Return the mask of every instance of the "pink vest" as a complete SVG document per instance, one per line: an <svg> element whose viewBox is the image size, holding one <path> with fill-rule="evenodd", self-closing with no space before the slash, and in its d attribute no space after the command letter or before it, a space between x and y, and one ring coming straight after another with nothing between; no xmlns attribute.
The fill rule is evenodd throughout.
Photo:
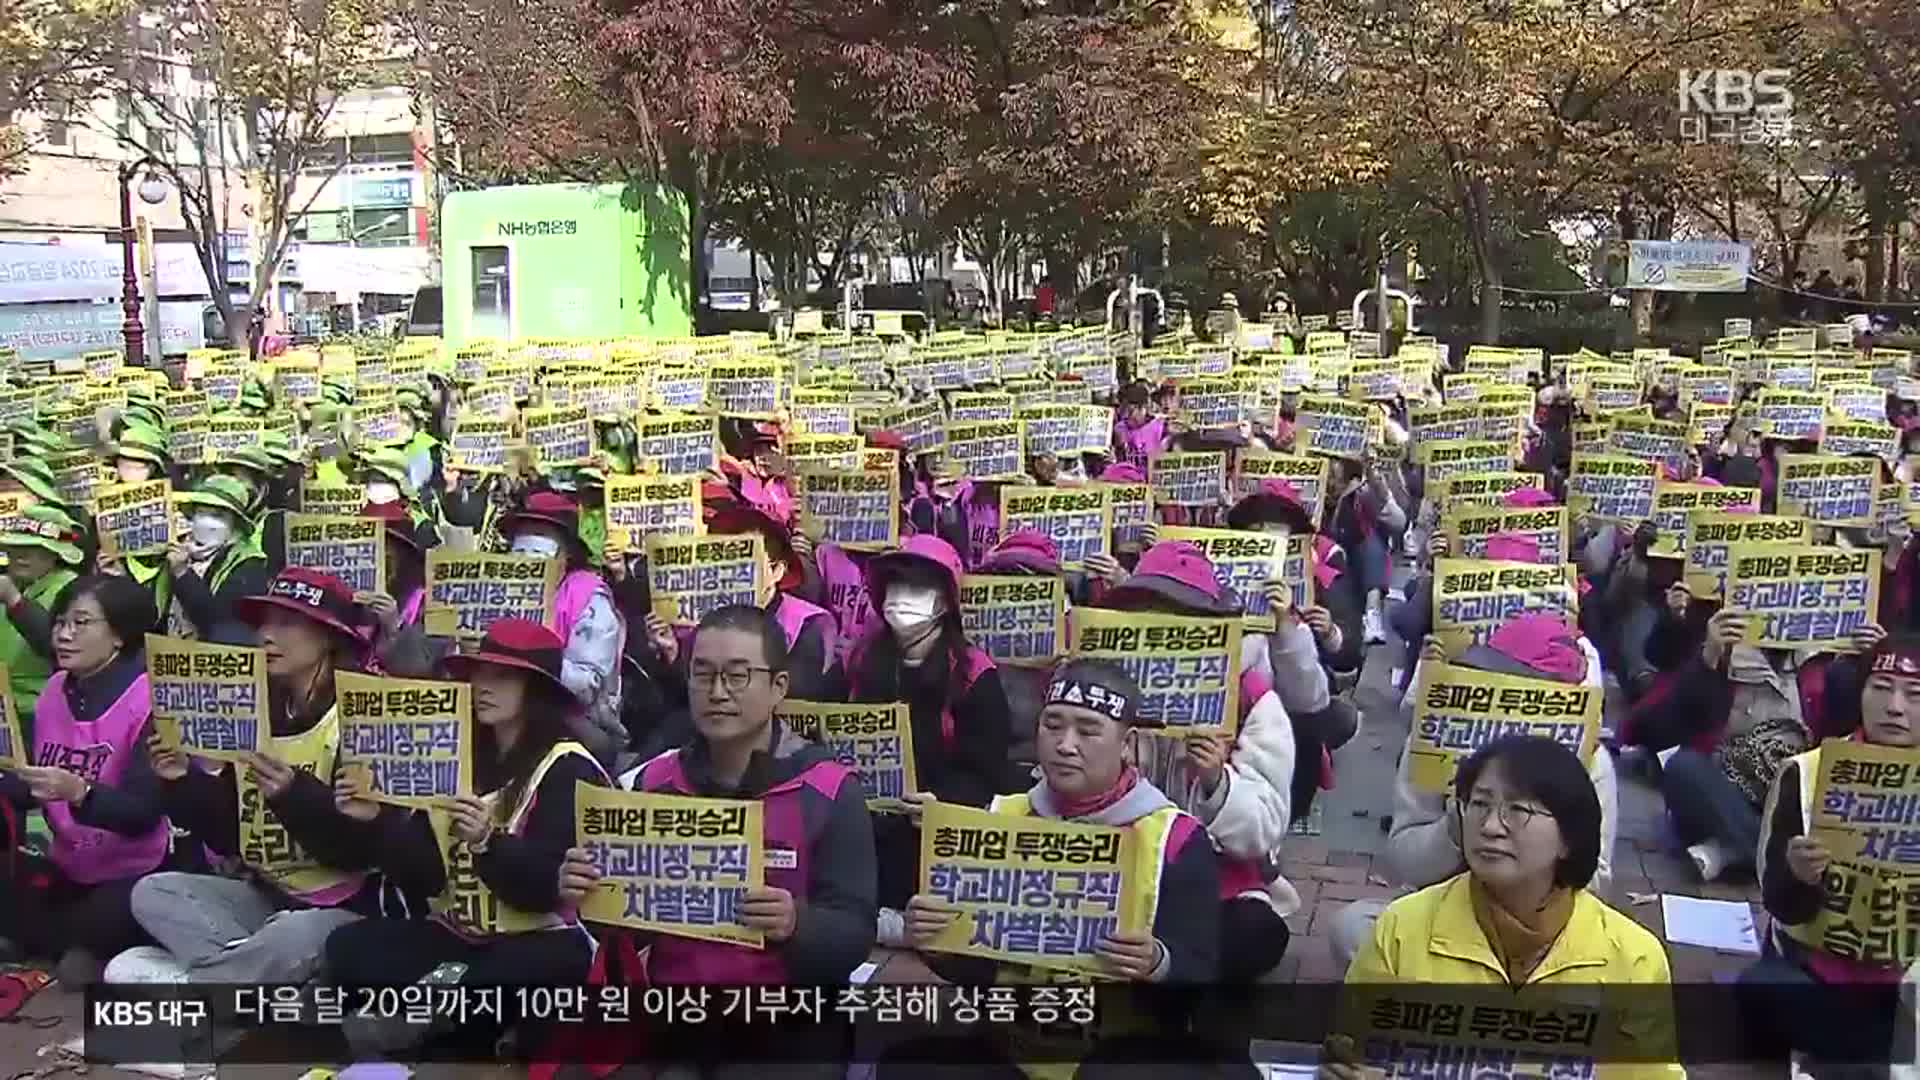
<svg viewBox="0 0 1920 1080"><path fill-rule="evenodd" d="M411 627L419 623L423 613L426 590L422 588L414 591L400 609L400 626L405 627Z"/></svg>
<svg viewBox="0 0 1920 1080"><path fill-rule="evenodd" d="M869 599L862 564L838 545L828 544L816 549L817 566L827 604L827 609L835 618L838 630L833 658L844 663L856 643L867 633L875 614Z"/></svg>
<svg viewBox="0 0 1920 1080"><path fill-rule="evenodd" d="M1130 427L1123 421L1116 421L1115 428L1123 462L1137 466L1144 472L1148 468L1150 460L1161 453L1164 445L1166 424L1164 417L1155 417L1137 427Z"/></svg>
<svg viewBox="0 0 1920 1080"><path fill-rule="evenodd" d="M998 544L1001 538L1001 527L997 498L977 499L969 498L964 505L968 534L968 547L965 553L967 570L976 570Z"/></svg>
<svg viewBox="0 0 1920 1080"><path fill-rule="evenodd" d="M810 851L803 806L808 789L831 803L853 773L835 760L816 763L794 778L773 787L762 796L765 848L793 852L791 868L766 867L765 884L788 890L802 906L807 899L810 876ZM651 945L648 973L650 982L662 984L784 984L788 977L780 951L773 949L754 950L732 944L658 935ZM642 767L636 790L692 795L676 750L659 755Z"/></svg>
<svg viewBox="0 0 1920 1080"><path fill-rule="evenodd" d="M987 670L997 670L997 666L983 650L969 644L965 652L950 668L948 699L943 708L940 720L942 749L950 753L954 749L957 729L951 703L965 695ZM863 669L873 641L888 631L884 624L861 640L850 655L846 669L852 701L860 701L863 689L864 675Z"/></svg>
<svg viewBox="0 0 1920 1080"><path fill-rule="evenodd" d="M775 618L781 627L789 650L794 648L807 622L817 616L823 616L822 631L825 636L823 654L823 671L830 670L836 658L836 636L833 616L824 609L791 594L783 593L778 596L778 604L774 611Z"/></svg>
<svg viewBox="0 0 1920 1080"><path fill-rule="evenodd" d="M99 786L113 787L124 777L131 755L145 751L135 742L148 719L151 702L147 676L142 673L100 718L88 723L77 722L64 698L65 672L60 670L50 677L35 708L33 761L38 767L59 766ZM85 885L138 877L158 868L169 850L170 828L164 818L146 833L133 837L77 823L67 802L48 802L43 809L52 832L51 859L72 881Z"/></svg>
<svg viewBox="0 0 1920 1080"><path fill-rule="evenodd" d="M784 482L778 479L764 479L749 469L743 469L739 476L740 492L744 501L766 513L784 526L791 526L794 516L794 501Z"/></svg>
<svg viewBox="0 0 1920 1080"><path fill-rule="evenodd" d="M605 590L604 582L597 573L586 569L570 571L561 581L554 598L554 616L551 627L564 643L570 641L572 628L596 593Z"/></svg>

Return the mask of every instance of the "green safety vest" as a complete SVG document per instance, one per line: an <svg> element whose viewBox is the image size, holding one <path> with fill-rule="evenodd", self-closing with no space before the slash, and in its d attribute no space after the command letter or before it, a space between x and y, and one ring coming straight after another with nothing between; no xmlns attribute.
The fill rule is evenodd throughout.
<svg viewBox="0 0 1920 1080"><path fill-rule="evenodd" d="M171 597L171 580L164 555L147 558L129 556L123 561L130 579L148 589L152 595L156 613L164 626Z"/></svg>
<svg viewBox="0 0 1920 1080"><path fill-rule="evenodd" d="M50 659L35 652L8 619L0 619L0 660L10 674L10 688L26 745L32 746L32 721L35 704L52 672ZM24 598L45 611L51 611L55 597L79 576L70 569L57 568L23 589Z"/></svg>
<svg viewBox="0 0 1920 1080"><path fill-rule="evenodd" d="M602 560L607 533L604 507L582 508L579 514L576 531L587 551L589 563L598 567Z"/></svg>
<svg viewBox="0 0 1920 1080"><path fill-rule="evenodd" d="M349 480L335 459L328 458L321 461L314 467L314 476L315 486L349 486Z"/></svg>

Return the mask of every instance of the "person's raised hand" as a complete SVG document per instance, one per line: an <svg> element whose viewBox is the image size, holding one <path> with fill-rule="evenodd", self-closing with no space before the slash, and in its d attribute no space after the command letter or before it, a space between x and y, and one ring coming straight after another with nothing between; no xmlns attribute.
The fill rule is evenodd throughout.
<svg viewBox="0 0 1920 1080"><path fill-rule="evenodd" d="M816 549L814 539L803 530L796 529L791 536L791 546L795 556L804 562L811 563L815 556Z"/></svg>
<svg viewBox="0 0 1920 1080"><path fill-rule="evenodd" d="M20 768L15 772L26 784L33 798L42 804L57 803L77 803L85 798L89 789L87 782L77 774L63 768L48 766Z"/></svg>
<svg viewBox="0 0 1920 1080"><path fill-rule="evenodd" d="M353 602L374 614L384 632L390 636L400 630L400 614L398 604L392 596L383 590L361 590L353 594Z"/></svg>
<svg viewBox="0 0 1920 1080"><path fill-rule="evenodd" d="M758 888L749 888L740 903L739 922L745 927L762 931L768 940L775 943L785 942L792 937L797 925L797 906L791 891L770 885Z"/></svg>
<svg viewBox="0 0 1920 1080"><path fill-rule="evenodd" d="M1746 628L1746 617L1743 613L1723 607L1710 618L1702 648L1702 660L1709 670L1717 670L1726 657L1729 650L1743 640Z"/></svg>
<svg viewBox="0 0 1920 1080"><path fill-rule="evenodd" d="M558 896L565 904L578 906L602 875L585 849L574 847L566 851L558 872Z"/></svg>
<svg viewBox="0 0 1920 1080"><path fill-rule="evenodd" d="M1110 553L1102 552L1087 555L1083 561L1087 572L1110 586L1116 586L1126 579L1127 573Z"/></svg>
<svg viewBox="0 0 1920 1080"><path fill-rule="evenodd" d="M445 804L451 819L453 836L470 846L484 844L493 831L492 815L488 804L476 796L465 795L445 800Z"/></svg>
<svg viewBox="0 0 1920 1080"><path fill-rule="evenodd" d="M907 940L916 948L924 948L931 944L937 935L962 915L960 909L936 897L921 892L911 897L904 912L904 918Z"/></svg>
<svg viewBox="0 0 1920 1080"><path fill-rule="evenodd" d="M1146 981L1159 963L1165 947L1148 932L1116 932L1102 938L1095 948L1095 953L1107 970L1117 976L1132 981Z"/></svg>
<svg viewBox="0 0 1920 1080"><path fill-rule="evenodd" d="M291 766L270 755L254 752L247 752L241 756L241 761L249 770L256 784L266 798L275 799L286 793L293 783L295 771Z"/></svg>
<svg viewBox="0 0 1920 1080"><path fill-rule="evenodd" d="M627 575L627 564L624 540L615 532L609 532L602 550L602 562L609 580L615 583L625 582Z"/></svg>
<svg viewBox="0 0 1920 1080"><path fill-rule="evenodd" d="M1427 546L1427 553L1430 560L1450 557L1452 548L1450 537L1444 529L1435 528L1429 536Z"/></svg>
<svg viewBox="0 0 1920 1080"><path fill-rule="evenodd" d="M1316 605L1301 610L1300 617L1310 628L1318 640L1324 643L1336 637L1338 631L1329 611L1323 606Z"/></svg>
<svg viewBox="0 0 1920 1080"><path fill-rule="evenodd" d="M1883 626L1876 622L1869 622L1856 629L1850 639L1851 651L1862 654L1871 654L1886 637L1887 633Z"/></svg>
<svg viewBox="0 0 1920 1080"><path fill-rule="evenodd" d="M673 628L655 612L648 611L645 620L649 643L665 664L671 666L678 660L678 641Z"/></svg>
<svg viewBox="0 0 1920 1080"><path fill-rule="evenodd" d="M175 781L185 778L190 767L189 758L180 748L169 745L156 730L147 739L147 749L150 767L156 776L165 781Z"/></svg>
<svg viewBox="0 0 1920 1080"><path fill-rule="evenodd" d="M1796 879L1807 885L1819 885L1831 860L1830 854L1821 839L1803 835L1789 839L1786 851L1786 859L1790 871Z"/></svg>
<svg viewBox="0 0 1920 1080"><path fill-rule="evenodd" d="M1204 793L1211 794L1221 781L1231 749L1231 743L1227 736L1208 733L1197 733L1188 736L1185 744L1186 760L1189 770L1200 783Z"/></svg>
<svg viewBox="0 0 1920 1080"><path fill-rule="evenodd" d="M1432 663L1446 663L1448 658L1444 644L1438 636L1430 634L1424 638L1420 652L1420 659Z"/></svg>
<svg viewBox="0 0 1920 1080"><path fill-rule="evenodd" d="M358 784L344 773L336 774L333 786L333 799L336 810L347 818L361 822L370 822L379 815L380 805L373 800L364 797Z"/></svg>
<svg viewBox="0 0 1920 1080"><path fill-rule="evenodd" d="M1676 619L1685 619L1689 612L1692 600L1691 591L1683 580L1675 582L1666 589L1665 600L1669 613Z"/></svg>

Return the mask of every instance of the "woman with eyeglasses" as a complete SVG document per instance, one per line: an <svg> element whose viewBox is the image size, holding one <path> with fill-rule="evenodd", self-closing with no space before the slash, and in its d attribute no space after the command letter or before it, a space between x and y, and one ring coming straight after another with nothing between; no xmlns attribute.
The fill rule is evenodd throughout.
<svg viewBox="0 0 1920 1080"><path fill-rule="evenodd" d="M1526 987L1530 1009L1554 1008L1588 1034L1585 1039L1535 1044L1539 1053L1647 1063L1635 1071L1684 1074L1677 1062L1669 964L1661 941L1628 916L1605 904L1590 888L1601 849L1601 806L1582 762L1574 752L1548 737L1517 735L1494 739L1461 762L1452 785L1453 822L1467 870L1395 901L1382 912L1346 973L1342 1032L1354 1030L1356 1014L1390 983L1397 1001L1421 1000L1418 984L1433 984L1434 997L1471 1014L1477 1004L1512 1003L1516 989ZM1368 1060L1349 1034L1335 1034L1324 1047L1320 1076L1329 1080L1355 1080L1391 1062ZM1375 1032L1367 1048L1400 1045L1390 1032ZM1456 1034L1471 1038L1467 1023ZM1501 1045L1524 1051L1525 1043Z"/></svg>
<svg viewBox="0 0 1920 1080"><path fill-rule="evenodd" d="M133 917L130 896L141 876L170 865L170 834L159 783L142 750L151 727L150 702L143 651L144 637L155 618L150 596L141 586L124 577L92 576L73 583L56 604L51 634L56 669L37 701L28 766L0 774L0 813L5 814L4 858L11 880L0 886L0 931L29 956L57 957L59 981L74 989L97 979L104 962L118 952L150 941ZM36 808L43 814L53 836L44 857L20 852L26 811Z"/></svg>

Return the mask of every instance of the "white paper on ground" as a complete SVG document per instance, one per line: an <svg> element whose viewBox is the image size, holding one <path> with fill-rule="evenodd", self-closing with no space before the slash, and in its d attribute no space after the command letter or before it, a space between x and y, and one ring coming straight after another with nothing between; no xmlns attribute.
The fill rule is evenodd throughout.
<svg viewBox="0 0 1920 1080"><path fill-rule="evenodd" d="M1751 907L1748 903L1708 899L1664 893L1661 898L1666 940L1671 943L1693 945L1756 956L1761 953Z"/></svg>
<svg viewBox="0 0 1920 1080"><path fill-rule="evenodd" d="M850 985L862 985L868 983L878 971L879 965L871 960L860 964L849 974L848 981Z"/></svg>

